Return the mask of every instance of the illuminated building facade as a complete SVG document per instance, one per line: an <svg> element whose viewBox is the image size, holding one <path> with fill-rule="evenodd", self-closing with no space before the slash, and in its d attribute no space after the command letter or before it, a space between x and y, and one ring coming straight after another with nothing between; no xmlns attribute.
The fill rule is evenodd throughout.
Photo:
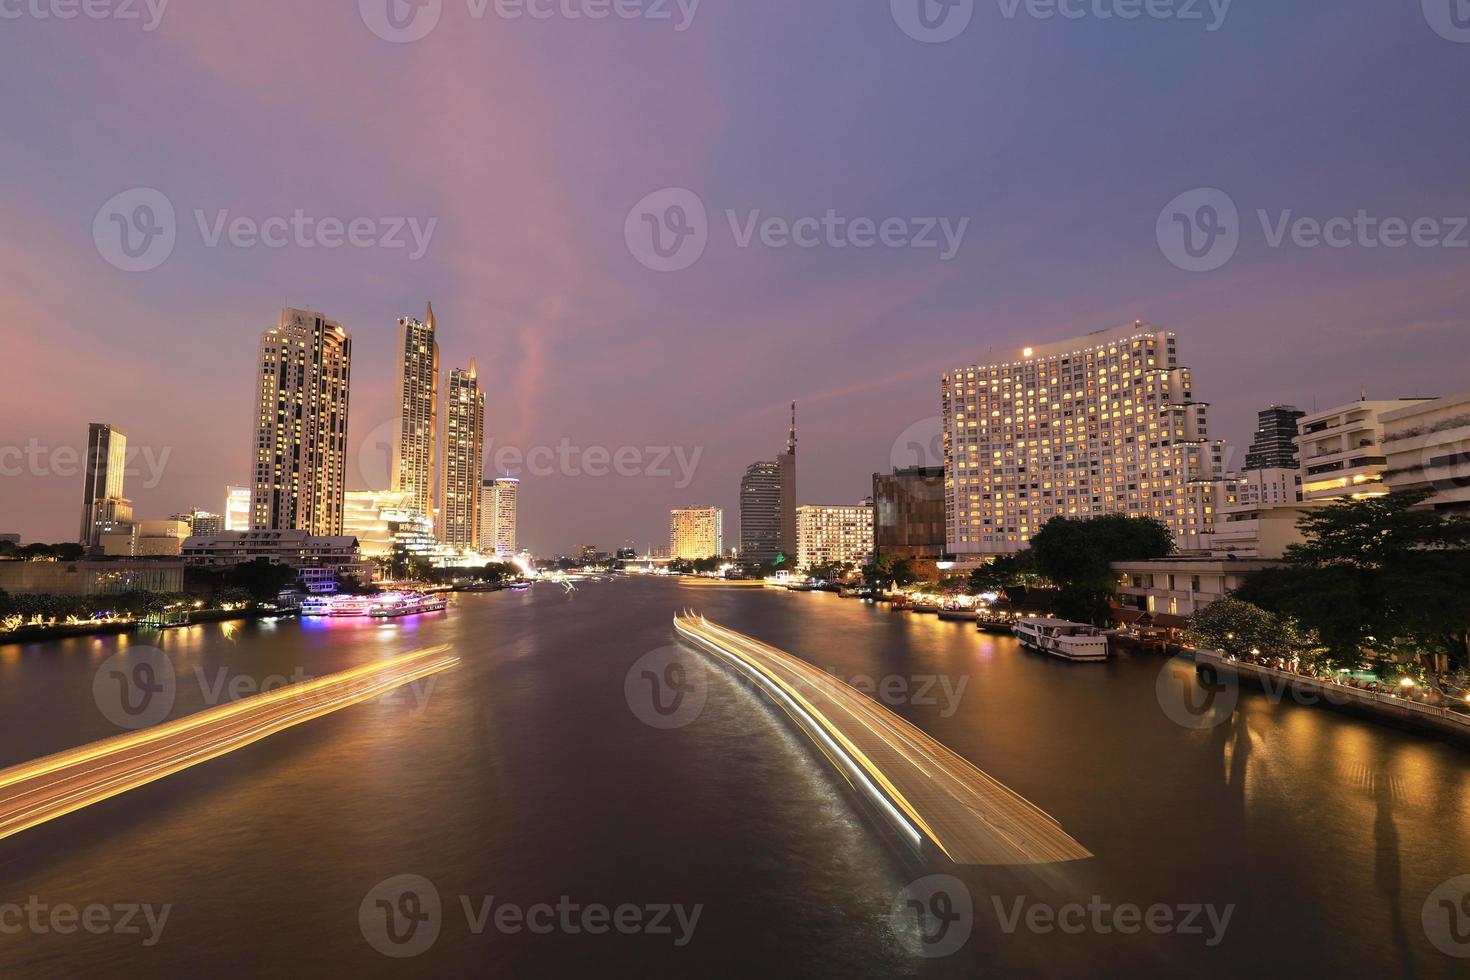
<svg viewBox="0 0 1470 980"><path fill-rule="evenodd" d="M229 486L227 492L223 531L240 531L249 530L251 526L251 513L253 492L249 486Z"/></svg>
<svg viewBox="0 0 1470 980"><path fill-rule="evenodd" d="M740 491L740 556L743 561L755 563L773 563L782 558L794 558L798 549L796 511L796 406L793 402L791 424L786 451L770 461L761 461L750 465L742 479Z"/></svg>
<svg viewBox="0 0 1470 980"><path fill-rule="evenodd" d="M104 525L131 522L132 514L131 503L124 498L124 480L126 464L126 435L108 424L90 423L89 430L79 542L89 549L97 546Z"/></svg>
<svg viewBox="0 0 1470 980"><path fill-rule="evenodd" d="M874 547L877 554L901 558L937 561L945 555L946 541L945 504L945 479L943 467L920 467L897 469L890 475L873 473L873 493Z"/></svg>
<svg viewBox="0 0 1470 980"><path fill-rule="evenodd" d="M1311 501L1381 496L1389 492L1385 482L1388 460L1383 448L1384 426L1381 416L1428 403L1430 399L1407 399L1372 401L1364 400L1305 416L1299 421L1297 443L1301 461L1302 500Z"/></svg>
<svg viewBox="0 0 1470 980"><path fill-rule="evenodd" d="M444 477L438 523L443 541L454 548L479 550L481 534L480 517L483 476L485 397L478 384L476 363L472 361L469 371L455 370L449 376L445 413L446 435Z"/></svg>
<svg viewBox="0 0 1470 980"><path fill-rule="evenodd" d="M1470 516L1470 391L1460 394L1383 413L1384 432L1383 446L1388 468L1384 476L1390 492L1429 490L1434 494L1422 505L1445 514Z"/></svg>
<svg viewBox="0 0 1470 980"><path fill-rule="evenodd" d="M1247 453L1243 469L1247 471L1266 470L1297 470L1299 463L1295 439L1298 433L1298 421L1305 416L1304 412L1292 406L1274 405L1258 413L1258 427L1252 444Z"/></svg>
<svg viewBox="0 0 1470 980"><path fill-rule="evenodd" d="M434 313L429 303L426 323L412 318L401 318L397 324L396 367L395 377L398 399L399 424L394 433L392 461L392 491L409 494L414 508L431 518L437 498L435 481L437 477L439 381L439 350Z"/></svg>
<svg viewBox="0 0 1470 980"><path fill-rule="evenodd" d="M1208 406L1195 400L1190 369L1180 366L1175 334L1138 323L1072 340L1024 350L955 370L943 377L941 387L945 440L946 536L950 553L961 557L1006 554L1025 549L1032 536L1054 516L1084 518L1112 514L1157 518L1171 529L1184 547L1194 547L1213 530L1218 483L1223 471L1223 447L1208 440Z"/></svg>
<svg viewBox="0 0 1470 980"><path fill-rule="evenodd" d="M723 550L723 511L717 508L685 508L672 510L670 514L670 557L677 559L696 560L720 556Z"/></svg>
<svg viewBox="0 0 1470 980"><path fill-rule="evenodd" d="M802 571L831 563L850 563L858 568L871 561L874 551L874 506L865 504L853 506L804 506L796 508L798 535L797 568Z"/></svg>
<svg viewBox="0 0 1470 980"><path fill-rule="evenodd" d="M517 516L519 481L511 478L486 479L482 482L480 512L480 549L485 552L492 552L501 557L511 557L517 553Z"/></svg>
<svg viewBox="0 0 1470 980"><path fill-rule="evenodd" d="M340 535L343 527L351 353L351 338L343 326L317 313L288 308L280 312L278 324L263 334L259 348L251 525L255 530L301 530L320 536Z"/></svg>

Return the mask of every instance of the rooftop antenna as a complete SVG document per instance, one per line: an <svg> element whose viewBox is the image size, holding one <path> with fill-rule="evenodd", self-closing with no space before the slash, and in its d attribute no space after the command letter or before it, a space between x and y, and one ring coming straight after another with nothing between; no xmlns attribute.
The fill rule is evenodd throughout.
<svg viewBox="0 0 1470 980"><path fill-rule="evenodd" d="M791 427L789 431L788 446L788 453L793 456L796 455L797 441L797 404L794 400L791 405Z"/></svg>

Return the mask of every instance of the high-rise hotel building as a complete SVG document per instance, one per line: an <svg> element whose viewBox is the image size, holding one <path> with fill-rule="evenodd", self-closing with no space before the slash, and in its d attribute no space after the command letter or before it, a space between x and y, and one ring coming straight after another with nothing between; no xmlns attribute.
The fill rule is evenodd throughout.
<svg viewBox="0 0 1470 980"><path fill-rule="evenodd" d="M476 363L472 360L469 371L457 370L451 372L448 384L445 415L446 435L444 476L439 517L440 538L446 545L467 550L480 548L481 527L480 518L483 471L485 421L485 396L478 383Z"/></svg>
<svg viewBox="0 0 1470 980"><path fill-rule="evenodd" d="M671 510L670 515L670 557L677 559L698 560L720 556L723 551L723 511L717 508L686 508Z"/></svg>
<svg viewBox="0 0 1470 980"><path fill-rule="evenodd" d="M82 545L90 549L98 546L100 535L114 525L132 521L131 503L123 497L126 462L126 435L109 424L91 423L89 427L88 447L85 465L84 495L79 540Z"/></svg>
<svg viewBox="0 0 1470 980"><path fill-rule="evenodd" d="M251 519L253 530L305 530L316 536L340 536L343 528L351 349L351 338L341 324L326 319L323 314L288 308L281 311L277 325L263 333L259 347Z"/></svg>
<svg viewBox="0 0 1470 980"><path fill-rule="evenodd" d="M867 503L853 506L802 506L797 508L798 536L798 553L797 568L802 571L834 563L849 563L855 566L862 566L872 560L874 553L874 507Z"/></svg>
<svg viewBox="0 0 1470 980"><path fill-rule="evenodd" d="M426 322L406 317L397 322L395 385L397 389L399 423L394 435L392 465L392 492L409 494L412 508L432 519L438 496L436 484L439 441L438 418L439 394L439 350L434 313L429 303Z"/></svg>
<svg viewBox="0 0 1470 980"><path fill-rule="evenodd" d="M517 552L517 514L519 481L512 478L486 479L482 484L480 511L480 550L504 557L514 556Z"/></svg>
<svg viewBox="0 0 1470 980"><path fill-rule="evenodd" d="M1138 323L1076 339L1018 351L955 370L942 378L945 455L946 534L950 552L962 557L1013 553L1025 548L1032 536L1054 516L1081 518L1111 514L1157 518L1173 530L1184 548L1195 547L1213 530L1215 491L1223 469L1221 446L1208 440L1208 405L1195 401L1190 369L1180 366L1175 334Z"/></svg>

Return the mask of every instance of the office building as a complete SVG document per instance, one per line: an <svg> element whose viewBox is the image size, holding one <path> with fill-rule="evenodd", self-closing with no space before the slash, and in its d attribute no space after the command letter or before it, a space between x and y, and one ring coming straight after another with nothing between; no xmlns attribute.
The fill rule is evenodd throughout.
<svg viewBox="0 0 1470 980"><path fill-rule="evenodd" d="M228 486L224 515L224 531L243 531L250 530L253 492L250 486Z"/></svg>
<svg viewBox="0 0 1470 980"><path fill-rule="evenodd" d="M199 509L189 511L174 515L170 520L183 522L187 524L191 533L201 535L208 535L217 534L226 530L224 516Z"/></svg>
<svg viewBox="0 0 1470 980"><path fill-rule="evenodd" d="M747 469L741 481L740 496L740 556L743 561L764 564L795 558L798 546L796 524L796 406L792 404L792 420L786 451L772 460L753 463Z"/></svg>
<svg viewBox="0 0 1470 980"><path fill-rule="evenodd" d="M723 549L723 512L717 508L696 508L673 509L670 513L670 556L675 559L696 560L721 556Z"/></svg>
<svg viewBox="0 0 1470 980"><path fill-rule="evenodd" d="M874 507L867 503L853 506L802 506L797 508L798 544L797 568L803 572L814 567L837 563L849 563L859 568L872 560L874 549Z"/></svg>
<svg viewBox="0 0 1470 980"><path fill-rule="evenodd" d="M465 550L477 550L480 546L480 513L483 478L485 396L478 383L477 366L472 359L469 371L455 370L450 373L447 391L445 417L446 437L442 497L437 524L442 542L452 547Z"/></svg>
<svg viewBox="0 0 1470 980"><path fill-rule="evenodd" d="M277 325L263 333L259 347L251 525L257 530L302 530L318 536L340 535L343 525L351 355L351 339L344 327L318 313L289 308L281 311Z"/></svg>
<svg viewBox="0 0 1470 980"><path fill-rule="evenodd" d="M1244 508L1257 509L1268 507L1288 506L1297 503L1302 499L1300 470L1283 468L1246 469L1243 473L1228 475L1222 483L1222 496L1218 504L1221 511Z"/></svg>
<svg viewBox="0 0 1470 980"><path fill-rule="evenodd" d="M1295 441L1298 431L1298 420L1305 416L1304 412L1292 406L1274 405L1258 413L1258 425L1253 442L1247 453L1243 469L1247 471L1264 470L1298 470L1299 463Z"/></svg>
<svg viewBox="0 0 1470 980"><path fill-rule="evenodd" d="M1457 395L1411 405L1383 413L1381 419L1384 429L1382 447L1386 460L1385 483L1390 492L1427 490L1433 493L1423 506L1448 514L1470 516L1470 391Z"/></svg>
<svg viewBox="0 0 1470 980"><path fill-rule="evenodd" d="M1431 399L1406 399L1371 401L1365 398L1357 402L1304 416L1299 422L1298 444L1302 482L1302 500L1313 501L1381 496L1389 492L1384 480L1389 466L1382 443L1384 434L1383 415L1391 413L1402 418L1403 411L1430 403Z"/></svg>
<svg viewBox="0 0 1470 980"><path fill-rule="evenodd" d="M177 557L181 554L183 542L192 534L190 524L187 520L172 519L168 520L146 520L135 523L120 524L99 534L99 552L107 557Z"/></svg>
<svg viewBox="0 0 1470 980"><path fill-rule="evenodd" d="M391 490L410 495L413 507L432 519L438 495L435 482L438 476L439 346L437 342L435 316L429 303L426 322L407 317L398 320L397 330L395 382L399 416L393 442Z"/></svg>
<svg viewBox="0 0 1470 980"><path fill-rule="evenodd" d="M895 470L891 475L874 472L872 482L874 531L873 536L875 552L879 555L890 555L896 558L938 561L944 556L946 544L944 471L942 467L911 467Z"/></svg>
<svg viewBox="0 0 1470 980"><path fill-rule="evenodd" d="M92 422L89 427L88 447L85 465L85 479L79 541L85 548L96 548L103 523L131 521L131 504L124 496L124 481L126 465L126 435L111 425Z"/></svg>
<svg viewBox="0 0 1470 980"><path fill-rule="evenodd" d="M519 481L513 478L485 479L482 484L480 519L481 523L480 546L481 551L503 557L511 557L517 554L517 516Z"/></svg>
<svg viewBox="0 0 1470 980"><path fill-rule="evenodd" d="M1026 547L1032 536L1054 517L1085 518L1113 514L1156 518L1171 529L1184 547L1193 547L1212 531L1218 480L1222 477L1222 446L1208 439L1208 405L1195 400L1191 370L1180 365L1175 334L1139 323L994 357L943 375L941 389L945 444L947 547L956 557L1012 554Z"/></svg>

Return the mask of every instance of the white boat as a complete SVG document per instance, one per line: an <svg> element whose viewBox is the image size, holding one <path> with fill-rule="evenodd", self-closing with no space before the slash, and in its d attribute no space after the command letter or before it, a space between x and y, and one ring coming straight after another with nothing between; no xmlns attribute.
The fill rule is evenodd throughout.
<svg viewBox="0 0 1470 980"><path fill-rule="evenodd" d="M441 594L395 594L385 597L385 600L374 605L370 613L371 617L378 619L398 618L446 610L449 601Z"/></svg>
<svg viewBox="0 0 1470 980"><path fill-rule="evenodd" d="M1089 662L1106 661L1110 656L1108 637L1103 631L1093 626L1055 619L1035 618L1023 618L1016 623L1015 632L1022 645L1058 658L1074 662Z"/></svg>

